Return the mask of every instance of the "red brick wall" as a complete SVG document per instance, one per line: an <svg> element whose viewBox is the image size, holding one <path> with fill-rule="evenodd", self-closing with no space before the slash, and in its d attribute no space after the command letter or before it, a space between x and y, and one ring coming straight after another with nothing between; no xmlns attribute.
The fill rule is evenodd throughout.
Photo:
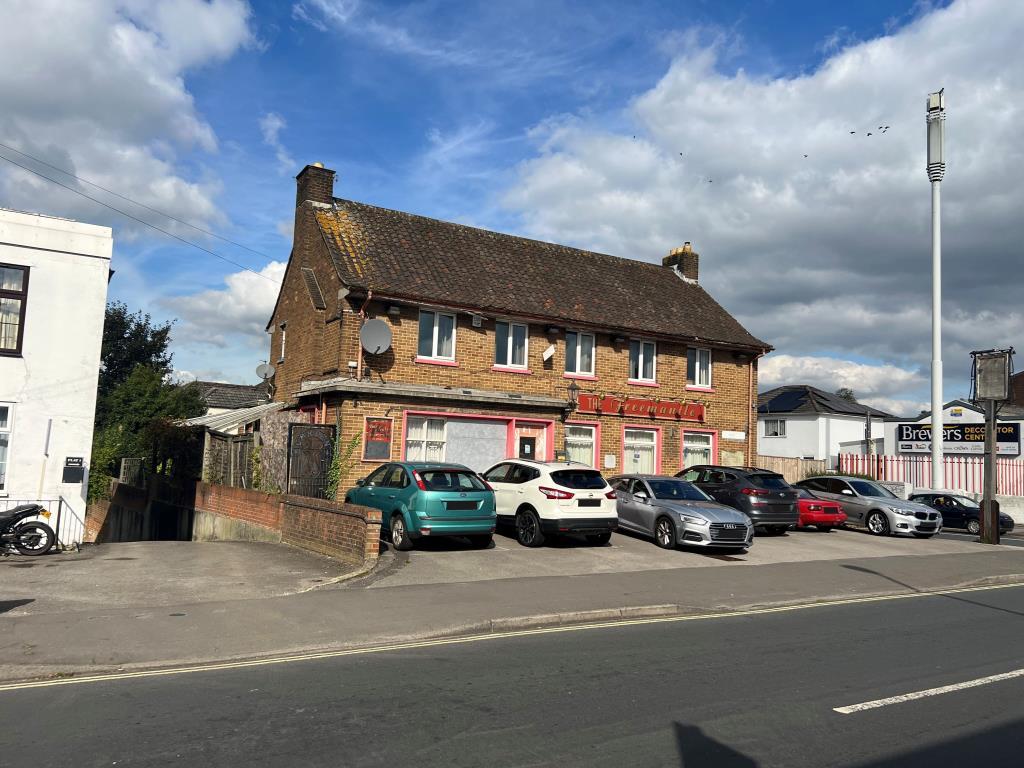
<svg viewBox="0 0 1024 768"><path fill-rule="evenodd" d="M196 510L219 515L280 532L285 543L354 563L372 563L378 557L381 519L379 510L360 506L294 496L269 494L250 490L197 482L195 505Z"/></svg>

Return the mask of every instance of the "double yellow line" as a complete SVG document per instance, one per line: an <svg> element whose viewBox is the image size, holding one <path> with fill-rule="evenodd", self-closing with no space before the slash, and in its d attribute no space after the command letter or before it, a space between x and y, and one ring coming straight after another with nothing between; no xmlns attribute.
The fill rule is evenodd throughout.
<svg viewBox="0 0 1024 768"><path fill-rule="evenodd" d="M820 608L913 599L1017 588L1024 587L1024 583L1003 584L956 588L900 594L847 598L792 605L690 615L610 620L561 626L544 627L385 644L358 648L275 656L258 659L201 664L160 669L122 672L11 683L0 685L0 692L170 676L206 672L212 672L317 660L418 649L551 634L645 625L689 622L784 613Z"/></svg>

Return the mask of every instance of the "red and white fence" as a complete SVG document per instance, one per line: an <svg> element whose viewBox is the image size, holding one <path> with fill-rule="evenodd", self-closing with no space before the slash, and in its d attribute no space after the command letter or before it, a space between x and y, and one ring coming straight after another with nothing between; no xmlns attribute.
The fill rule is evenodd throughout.
<svg viewBox="0 0 1024 768"><path fill-rule="evenodd" d="M917 456L839 454L838 472L868 475L878 480L908 482L915 488L931 488L931 457L927 455ZM943 489L983 493L984 456L946 456L944 460L943 477ZM997 458L997 494L1024 496L1024 461Z"/></svg>

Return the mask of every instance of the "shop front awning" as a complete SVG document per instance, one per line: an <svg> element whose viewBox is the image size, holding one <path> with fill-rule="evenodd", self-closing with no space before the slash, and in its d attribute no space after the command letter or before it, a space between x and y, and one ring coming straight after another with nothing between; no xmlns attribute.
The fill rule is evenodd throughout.
<svg viewBox="0 0 1024 768"><path fill-rule="evenodd" d="M473 403L523 408L533 408L560 411L569 409L569 402L563 399L523 393L511 393L493 390L391 382L360 381L352 378L339 378L324 380L303 382L295 396L299 398L330 393L340 393L370 396L380 396L464 403Z"/></svg>

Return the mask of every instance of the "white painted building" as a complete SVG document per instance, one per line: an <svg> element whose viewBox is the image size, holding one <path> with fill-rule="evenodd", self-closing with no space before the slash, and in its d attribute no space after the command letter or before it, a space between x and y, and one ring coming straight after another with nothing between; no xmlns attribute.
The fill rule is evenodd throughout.
<svg viewBox="0 0 1024 768"><path fill-rule="evenodd" d="M884 430L883 419L890 415L867 406L849 401L809 385L788 385L759 394L758 419L758 455L824 460L834 463L844 443L864 441L870 417L870 435L872 440L882 439ZM850 452L844 447L841 452Z"/></svg>
<svg viewBox="0 0 1024 768"><path fill-rule="evenodd" d="M56 501L62 499L60 541L67 544L80 540L85 508L105 309L113 243L111 228L47 216L0 209L0 510L23 501L47 501L56 523Z"/></svg>

